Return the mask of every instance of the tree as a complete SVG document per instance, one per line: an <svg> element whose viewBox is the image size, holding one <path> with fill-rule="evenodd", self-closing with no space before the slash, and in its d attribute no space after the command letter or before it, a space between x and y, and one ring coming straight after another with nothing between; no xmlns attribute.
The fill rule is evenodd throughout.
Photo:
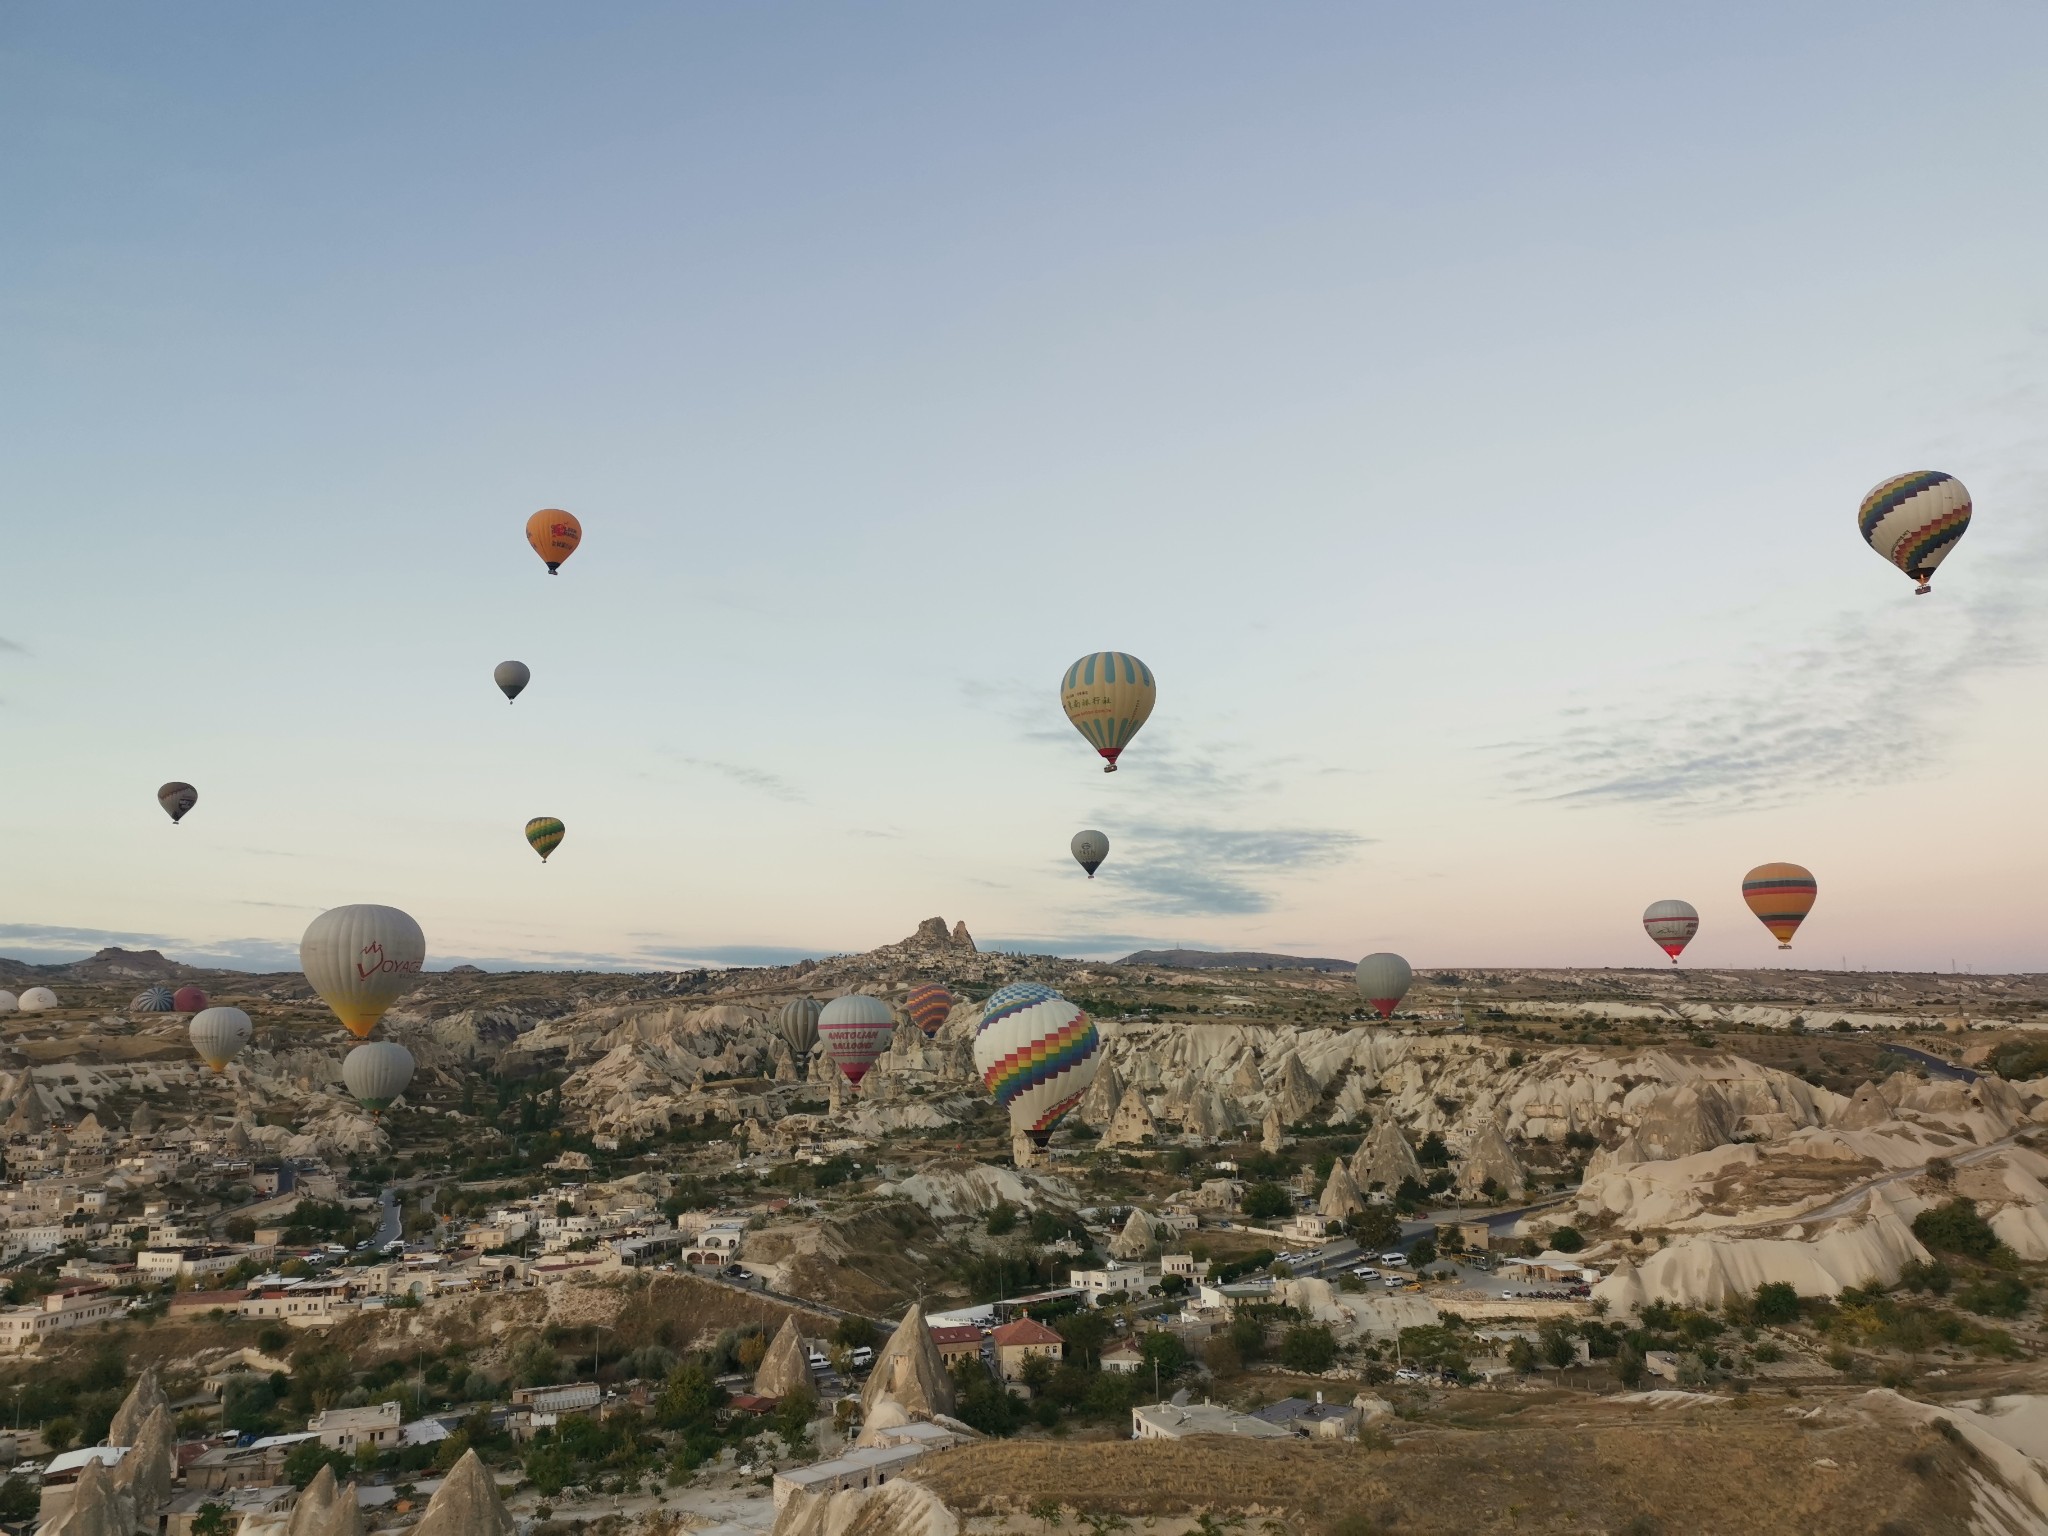
<svg viewBox="0 0 2048 1536"><path fill-rule="evenodd" d="M1247 1189L1242 1202L1242 1209L1245 1215L1254 1219L1277 1219L1289 1215L1294 1207L1292 1201L1284 1189L1276 1183L1268 1181L1254 1184Z"/></svg>
<svg viewBox="0 0 2048 1536"><path fill-rule="evenodd" d="M1929 1159L1925 1166L1925 1172L1928 1179L1942 1189L1952 1188L1955 1178L1955 1170L1952 1162L1947 1157L1934 1157Z"/></svg>
<svg viewBox="0 0 2048 1536"><path fill-rule="evenodd" d="M872 1346L875 1338L875 1326L865 1318L847 1316L841 1318L836 1325L832 1336L833 1342L851 1349Z"/></svg>
<svg viewBox="0 0 2048 1536"><path fill-rule="evenodd" d="M224 1227L224 1233L230 1242L252 1242L255 1232L255 1224L252 1218L245 1216L236 1216L228 1219ZM209 1509L219 1506L204 1506Z"/></svg>
<svg viewBox="0 0 2048 1536"><path fill-rule="evenodd" d="M1157 1330L1145 1334L1140 1341L1140 1350L1147 1364L1156 1368L1161 1380L1177 1375L1187 1364L1186 1347L1178 1336L1165 1330Z"/></svg>
<svg viewBox="0 0 2048 1536"><path fill-rule="evenodd" d="M1632 1391L1639 1386L1644 1376L1646 1368L1643 1356L1633 1345L1625 1342L1616 1355L1616 1373L1623 1386Z"/></svg>
<svg viewBox="0 0 2048 1536"><path fill-rule="evenodd" d="M1441 1135L1433 1131L1426 1135L1416 1150L1416 1158L1419 1164L1426 1168L1447 1168L1450 1160L1449 1151Z"/></svg>
<svg viewBox="0 0 2048 1536"><path fill-rule="evenodd" d="M695 1426L710 1426L727 1396L702 1361L690 1360L678 1366L667 1378L654 1409L656 1421L666 1429L685 1429Z"/></svg>
<svg viewBox="0 0 2048 1536"><path fill-rule="evenodd" d="M303 1489L313 1481L323 1466L331 1466L338 1481L347 1479L351 1471L350 1458L342 1451L326 1447L319 1439L309 1439L295 1444L283 1462L283 1476L295 1487Z"/></svg>
<svg viewBox="0 0 2048 1536"><path fill-rule="evenodd" d="M210 1501L201 1506L192 1522L191 1529L193 1536L231 1536L238 1527L239 1521L228 1506Z"/></svg>
<svg viewBox="0 0 2048 1536"><path fill-rule="evenodd" d="M1233 1319L1225 1333L1240 1359L1248 1362L1262 1357L1265 1353L1265 1326L1258 1318L1242 1315Z"/></svg>
<svg viewBox="0 0 2048 1536"><path fill-rule="evenodd" d="M77 1437L77 1429L73 1420L67 1417L57 1417L48 1421L42 1428L41 1437L47 1447L53 1452L60 1452L70 1447Z"/></svg>
<svg viewBox="0 0 2048 1536"><path fill-rule="evenodd" d="M1751 1318L1760 1325L1784 1325L1794 1323L1799 1319L1799 1298L1794 1286L1785 1282L1761 1283L1756 1289Z"/></svg>
<svg viewBox="0 0 2048 1536"><path fill-rule="evenodd" d="M1027 1356L1019 1368L1018 1377L1036 1395L1042 1393L1052 1378L1056 1368L1053 1360L1047 1355L1033 1353Z"/></svg>
<svg viewBox="0 0 2048 1536"><path fill-rule="evenodd" d="M783 1398L771 1416L772 1425L792 1454L799 1454L807 1443L809 1425L818 1408L818 1398L809 1388L798 1387Z"/></svg>
<svg viewBox="0 0 2048 1536"><path fill-rule="evenodd" d="M1092 1368L1099 1365L1100 1353L1109 1336L1109 1320L1099 1312L1090 1311L1072 1314L1057 1321L1056 1329L1065 1341L1064 1358L1079 1365Z"/></svg>
<svg viewBox="0 0 2048 1536"><path fill-rule="evenodd" d="M1347 1231L1368 1252L1382 1251L1400 1239L1400 1221L1392 1205L1372 1204L1352 1216L1347 1223Z"/></svg>
<svg viewBox="0 0 2048 1536"><path fill-rule="evenodd" d="M1410 1262L1419 1269L1435 1262L1438 1257L1438 1250L1433 1240L1425 1237L1414 1245L1409 1251Z"/></svg>
<svg viewBox="0 0 2048 1536"><path fill-rule="evenodd" d="M1978 1259L1989 1259L2001 1246L1996 1235L1978 1212L1974 1201L1966 1197L1958 1197L1916 1216L1912 1224L1914 1235L1928 1248Z"/></svg>
<svg viewBox="0 0 2048 1536"><path fill-rule="evenodd" d="M1336 1357L1336 1344L1330 1328L1319 1325L1300 1325L1288 1329L1283 1336L1280 1353L1280 1361L1287 1369L1305 1374L1318 1374L1330 1368Z"/></svg>
<svg viewBox="0 0 2048 1536"><path fill-rule="evenodd" d="M1523 1375L1531 1374L1536 1370L1537 1360L1535 1349L1527 1339L1518 1336L1510 1341L1506 1356L1510 1368Z"/></svg>
<svg viewBox="0 0 2048 1536"><path fill-rule="evenodd" d="M0 1519L25 1522L35 1519L40 1509L40 1493L37 1484L31 1478L10 1475L0 1486Z"/></svg>
<svg viewBox="0 0 2048 1536"><path fill-rule="evenodd" d="M1572 1335L1566 1329L1552 1325L1542 1331L1542 1356L1551 1367L1561 1371L1576 1359L1576 1346Z"/></svg>
<svg viewBox="0 0 2048 1536"><path fill-rule="evenodd" d="M1554 1251L1567 1254L1581 1251L1585 1245L1585 1239L1577 1229L1569 1226L1561 1226L1553 1229L1549 1237L1549 1246Z"/></svg>
<svg viewBox="0 0 2048 1536"><path fill-rule="evenodd" d="M992 1236L1004 1236L1013 1232L1017 1224L1017 1210L1005 1200L1000 1200L988 1213L985 1224L988 1234Z"/></svg>

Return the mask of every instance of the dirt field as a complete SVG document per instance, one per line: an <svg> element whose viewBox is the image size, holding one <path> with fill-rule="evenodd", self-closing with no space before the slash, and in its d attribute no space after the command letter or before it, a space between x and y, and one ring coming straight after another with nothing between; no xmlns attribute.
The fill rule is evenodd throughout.
<svg viewBox="0 0 2048 1536"><path fill-rule="evenodd" d="M943 1453L913 1472L958 1510L991 1518L985 1528L1033 1533L1078 1527L1076 1518L1117 1516L1164 1534L1202 1513L1242 1516L1246 1532L1273 1521L1292 1536L1347 1532L1451 1533L1498 1531L1679 1536L1683 1533L1800 1533L1806 1536L1961 1536L1968 1528L1967 1455L1939 1435L1844 1418L1819 1427L1787 1416L1778 1405L1759 1400L1753 1408L1635 1414L1588 1412L1588 1422L1465 1433L1432 1429L1384 1446L1239 1441L1215 1436L1186 1442L991 1442ZM1027 1515L1050 1495L1065 1503L1061 1527Z"/></svg>

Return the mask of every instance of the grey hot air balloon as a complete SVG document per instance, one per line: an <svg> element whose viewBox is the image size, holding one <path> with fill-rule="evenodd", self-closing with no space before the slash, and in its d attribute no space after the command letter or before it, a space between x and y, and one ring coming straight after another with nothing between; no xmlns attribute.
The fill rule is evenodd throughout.
<svg viewBox="0 0 2048 1536"><path fill-rule="evenodd" d="M183 816L192 810L198 798L196 789L191 785L178 780L162 784L157 794L160 806L172 818L174 825L181 822Z"/></svg>
<svg viewBox="0 0 2048 1536"><path fill-rule="evenodd" d="M350 1093L374 1115L380 1112L405 1092L413 1077L415 1064L409 1051L392 1041L367 1041L351 1050L343 1063L343 1080Z"/></svg>
<svg viewBox="0 0 2048 1536"><path fill-rule="evenodd" d="M248 1043L252 1034L252 1021L242 1009L214 1005L194 1015L189 1028L190 1038L197 1054L218 1074Z"/></svg>
<svg viewBox="0 0 2048 1536"><path fill-rule="evenodd" d="M1098 867L1106 860L1110 845L1106 835L1097 830L1085 830L1073 835L1070 846L1072 854L1092 879Z"/></svg>
<svg viewBox="0 0 2048 1536"><path fill-rule="evenodd" d="M776 1030L791 1050L799 1069L804 1065L817 1046L819 1037L818 1024L823 1005L813 997L800 997L782 1006L776 1016Z"/></svg>
<svg viewBox="0 0 2048 1536"><path fill-rule="evenodd" d="M1358 963L1355 979L1359 992L1384 1019L1389 1018L1405 996L1412 982L1412 971L1405 959L1395 953L1381 952L1366 956Z"/></svg>
<svg viewBox="0 0 2048 1536"><path fill-rule="evenodd" d="M520 661L508 660L498 664L494 670L494 681L509 701L513 701L528 685L531 679L530 669Z"/></svg>

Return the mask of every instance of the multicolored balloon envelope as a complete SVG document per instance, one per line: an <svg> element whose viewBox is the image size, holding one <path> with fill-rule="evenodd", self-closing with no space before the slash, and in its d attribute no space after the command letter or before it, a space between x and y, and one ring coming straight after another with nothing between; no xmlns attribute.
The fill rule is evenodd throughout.
<svg viewBox="0 0 2048 1536"><path fill-rule="evenodd" d="M582 532L579 520L568 512L558 509L544 509L533 514L526 523L526 534L530 545L546 563L549 574L558 574L559 568L580 545Z"/></svg>
<svg viewBox="0 0 2048 1536"><path fill-rule="evenodd" d="M926 984L913 989L906 1000L905 1010L911 1020L927 1038L932 1038L946 1022L956 1000L947 988L934 984Z"/></svg>
<svg viewBox="0 0 2048 1536"><path fill-rule="evenodd" d="M1792 863L1771 863L1756 867L1745 876L1742 887L1744 901L1764 925L1779 940L1780 949L1790 949L1792 937L1814 905L1817 897L1817 884L1810 870Z"/></svg>
<svg viewBox="0 0 2048 1536"><path fill-rule="evenodd" d="M1069 668L1061 684L1061 704L1068 718L1106 761L1104 772L1116 772L1119 755L1149 717L1157 698L1153 675L1143 662L1124 653L1104 652L1082 657Z"/></svg>
<svg viewBox="0 0 2048 1536"><path fill-rule="evenodd" d="M545 863L550 855L561 843L565 835L565 826L560 820L549 817L532 818L525 826L524 836Z"/></svg>
<svg viewBox="0 0 2048 1536"><path fill-rule="evenodd" d="M1927 594L1933 573L1965 533L1972 516L1971 498L1961 482L1943 471L1916 471L1883 481L1865 497L1858 511L1858 530L1873 549L1917 583L1916 593Z"/></svg>
<svg viewBox="0 0 2048 1536"><path fill-rule="evenodd" d="M183 816L193 809L198 798L196 789L192 785L179 781L173 781L160 786L157 796L160 805L176 825L181 821Z"/></svg>
<svg viewBox="0 0 2048 1536"><path fill-rule="evenodd" d="M973 1063L996 1102L1007 1111L1013 1133L1029 1136L1037 1146L1045 1147L1056 1124L1078 1105L1100 1068L1101 1039L1095 1024L1079 1006L1039 983L1023 982L1002 987L985 1002L973 1042Z"/></svg>
<svg viewBox="0 0 2048 1536"><path fill-rule="evenodd" d="M1650 938L1661 947L1676 966L1679 955L1696 934L1699 926L1699 917L1695 907L1682 900L1671 899L1655 902L1646 909L1643 918L1644 926Z"/></svg>
<svg viewBox="0 0 2048 1536"><path fill-rule="evenodd" d="M209 1007L198 1013L189 1024L189 1036L197 1054L217 1074L249 1043L253 1030L249 1016L241 1009L230 1007Z"/></svg>
<svg viewBox="0 0 2048 1536"><path fill-rule="evenodd" d="M527 687L531 679L530 669L524 664L515 660L508 660L496 665L493 674L494 681L511 703Z"/></svg>
<svg viewBox="0 0 2048 1536"><path fill-rule="evenodd" d="M131 1000L130 1011L138 1013L169 1013L175 1011L175 996L171 988L161 985L154 985L146 989Z"/></svg>
<svg viewBox="0 0 2048 1536"><path fill-rule="evenodd" d="M405 1048L391 1041L369 1041L352 1049L344 1060L342 1070L344 1083L353 1097L374 1115L380 1113L405 1092L413 1077L415 1069L414 1057Z"/></svg>
<svg viewBox="0 0 2048 1536"><path fill-rule="evenodd" d="M207 1008L210 1001L206 992L198 987L189 985L178 989L173 995L173 1012L195 1014Z"/></svg>
<svg viewBox="0 0 2048 1536"><path fill-rule="evenodd" d="M1077 862L1081 864L1090 879L1094 877L1095 872L1106 859L1109 851L1109 841L1104 833L1093 830L1085 830L1075 834L1070 843L1070 851Z"/></svg>
<svg viewBox="0 0 2048 1536"><path fill-rule="evenodd" d="M1360 994L1379 1014L1383 1020L1390 1018L1412 985L1412 969L1401 956L1388 952L1379 952L1363 957L1356 967L1355 981Z"/></svg>
<svg viewBox="0 0 2048 1536"><path fill-rule="evenodd" d="M785 1004L777 1012L775 1024L777 1032L789 1047L800 1069L818 1045L819 1021L823 1006L816 998L800 997Z"/></svg>
<svg viewBox="0 0 2048 1536"><path fill-rule="evenodd" d="M825 1005L818 1019L818 1030L834 1063L856 1087L887 1045L895 1026L895 1017L889 1006L878 998L862 994L851 994L834 999Z"/></svg>
<svg viewBox="0 0 2048 1536"><path fill-rule="evenodd" d="M353 904L328 910L312 921L301 941L302 968L310 985L351 1033L366 1039L394 1001L418 985L425 958L424 934L415 919L397 908L373 904Z"/></svg>

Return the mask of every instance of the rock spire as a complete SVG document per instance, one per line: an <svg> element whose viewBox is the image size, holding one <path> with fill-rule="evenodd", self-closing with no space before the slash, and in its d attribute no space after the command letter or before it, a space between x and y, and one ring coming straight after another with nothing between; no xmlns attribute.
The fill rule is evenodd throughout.
<svg viewBox="0 0 2048 1536"><path fill-rule="evenodd" d="M870 1412L884 1399L892 1399L911 1415L951 1414L955 1405L954 1385L933 1343L921 1306L914 1303L906 1312L900 1324L878 1354L861 1398L864 1412Z"/></svg>
<svg viewBox="0 0 2048 1536"><path fill-rule="evenodd" d="M409 1536L516 1536L516 1527L499 1494L494 1481L474 1449L466 1451L429 1502L425 1515Z"/></svg>
<svg viewBox="0 0 2048 1536"><path fill-rule="evenodd" d="M809 1364L807 1347L799 1329L795 1314L787 1317L762 1359L753 1382L753 1393L764 1397L783 1398L798 1390L815 1390L815 1380Z"/></svg>

